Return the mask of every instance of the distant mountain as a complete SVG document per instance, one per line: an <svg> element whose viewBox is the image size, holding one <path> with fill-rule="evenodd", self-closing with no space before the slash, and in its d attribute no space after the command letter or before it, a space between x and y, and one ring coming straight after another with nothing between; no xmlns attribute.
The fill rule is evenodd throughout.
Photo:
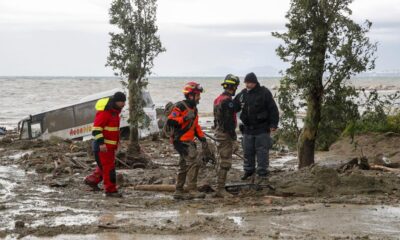
<svg viewBox="0 0 400 240"><path fill-rule="evenodd" d="M356 76L360 77L400 77L400 69L393 69L389 70L375 71L362 73Z"/></svg>
<svg viewBox="0 0 400 240"><path fill-rule="evenodd" d="M271 66L257 66L259 67L254 67L247 69L243 72L241 72L241 76L242 74L243 76L250 72L254 72L257 76L261 76L276 77L280 76L279 71L281 71L276 68Z"/></svg>
<svg viewBox="0 0 400 240"><path fill-rule="evenodd" d="M242 69L236 69L232 67L220 66L222 67L216 67L208 68L196 73L187 73L183 75L194 76L224 76L230 73L237 75L242 77L251 72L254 72L257 76L261 76L274 77L280 76L279 71L277 68L270 66L261 66Z"/></svg>

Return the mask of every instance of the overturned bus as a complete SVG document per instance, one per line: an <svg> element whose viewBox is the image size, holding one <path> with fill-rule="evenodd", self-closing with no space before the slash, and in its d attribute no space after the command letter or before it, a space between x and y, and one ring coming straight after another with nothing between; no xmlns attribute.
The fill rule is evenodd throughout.
<svg viewBox="0 0 400 240"><path fill-rule="evenodd" d="M59 137L64 139L81 140L87 140L92 138L91 134L93 121L96 113L95 106L96 102L101 98L110 97L116 92L122 89L116 89L92 95L82 98L78 103L31 115L18 123L18 129L21 139L48 139L52 136ZM144 126L139 129L139 136L142 138L159 132L155 107L149 92L143 91L142 96L145 104L144 108L149 124L145 128ZM129 132L129 122L128 124L129 110L126 106L121 113L120 129L122 134Z"/></svg>

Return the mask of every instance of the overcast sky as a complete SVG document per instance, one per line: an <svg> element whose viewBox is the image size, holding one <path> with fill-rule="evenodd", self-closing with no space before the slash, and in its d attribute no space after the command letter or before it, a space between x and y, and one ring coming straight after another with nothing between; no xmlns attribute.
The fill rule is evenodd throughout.
<svg viewBox="0 0 400 240"><path fill-rule="evenodd" d="M284 31L285 20L284 16L289 7L290 0L159 0L158 16L159 32L162 41L167 50L158 57L154 71L156 76L223 75L229 72L241 75L248 71L265 72L277 72L285 67L274 52L280 41L271 37L271 31ZM114 29L108 24L108 8L112 0L0 0L0 75L59 76L112 76L112 70L104 66L108 52L109 32ZM377 70L399 70L400 66L398 59L400 54L400 7L399 0L356 0L352 6L354 18L361 23L365 19L371 20L374 24L370 37L379 43Z"/></svg>

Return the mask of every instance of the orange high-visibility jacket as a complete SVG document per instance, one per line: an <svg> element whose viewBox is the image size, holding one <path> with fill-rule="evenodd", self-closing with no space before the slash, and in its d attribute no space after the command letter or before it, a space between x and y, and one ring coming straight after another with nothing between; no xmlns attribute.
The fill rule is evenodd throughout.
<svg viewBox="0 0 400 240"><path fill-rule="evenodd" d="M177 103L168 117L169 121L174 123L172 125L178 126L178 130L175 134L180 134L179 130L183 130L186 129L189 124L193 121L192 125L185 133L181 134L181 135L178 140L185 142L186 141L194 141L194 137L196 137L200 139L200 140L204 139L204 134L198 122L199 117L198 116L196 107L192 108L188 108L182 103ZM184 119L186 115L187 115L189 111L194 111L196 115L195 119L193 120L189 120L185 121Z"/></svg>
<svg viewBox="0 0 400 240"><path fill-rule="evenodd" d="M111 106L109 98L104 98L99 100L98 100L95 107L97 111L94 121L92 129L92 134L97 142L101 145L101 144L105 143L108 149L113 150L117 148L119 140L120 130L119 132L120 120L120 112L122 111L116 109Z"/></svg>

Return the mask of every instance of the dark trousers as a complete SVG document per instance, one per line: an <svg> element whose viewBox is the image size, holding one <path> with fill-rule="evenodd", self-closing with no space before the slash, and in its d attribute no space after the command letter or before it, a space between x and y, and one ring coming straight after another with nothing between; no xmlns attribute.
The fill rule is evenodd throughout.
<svg viewBox="0 0 400 240"><path fill-rule="evenodd" d="M244 152L244 158L246 159L244 162L244 171L250 173L256 172L260 176L265 176L268 174L269 158L269 150L272 144L272 139L268 133L263 133L255 135L244 134L243 137L243 143L242 141ZM256 165L256 159L257 161L257 168Z"/></svg>

